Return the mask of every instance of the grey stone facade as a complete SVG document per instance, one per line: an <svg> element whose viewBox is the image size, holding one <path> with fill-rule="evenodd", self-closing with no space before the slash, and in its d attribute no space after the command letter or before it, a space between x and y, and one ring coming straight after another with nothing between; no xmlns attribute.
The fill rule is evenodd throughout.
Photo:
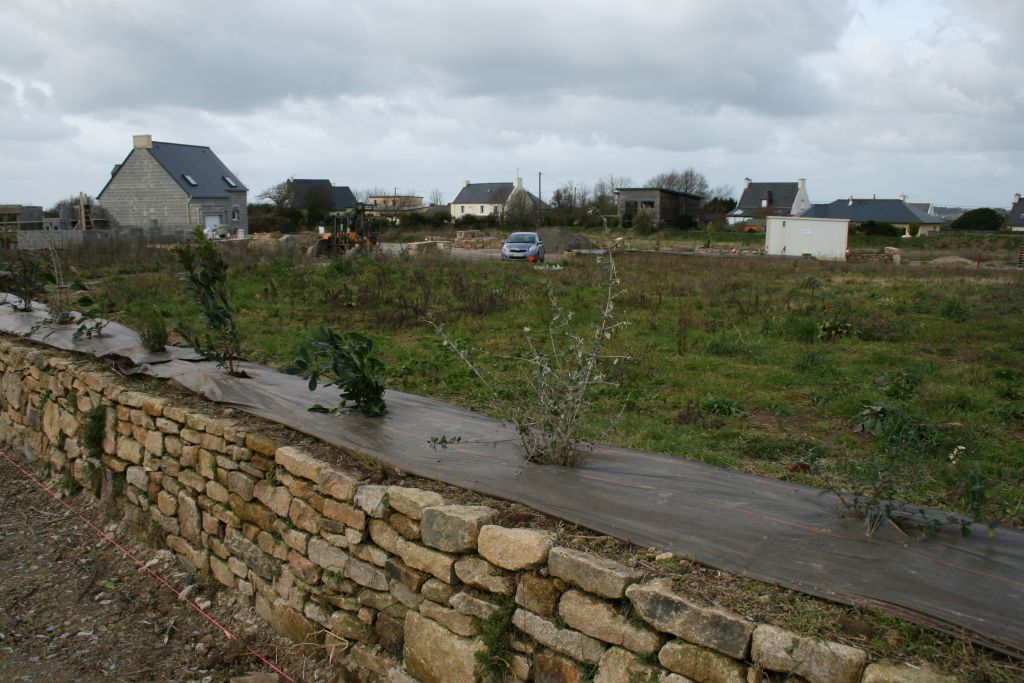
<svg viewBox="0 0 1024 683"><path fill-rule="evenodd" d="M192 195L184 189L182 181L171 174L146 145L146 141L138 142L123 163L116 167L109 182L97 198L121 228L138 228L168 232L190 231L196 226L208 227L208 218L214 218L218 225L227 226L233 234L239 229L248 231L247 192L241 184L237 190L219 191L220 196L213 197ZM226 170L212 152L205 149L219 167ZM166 143L147 143L151 144L170 146Z"/></svg>

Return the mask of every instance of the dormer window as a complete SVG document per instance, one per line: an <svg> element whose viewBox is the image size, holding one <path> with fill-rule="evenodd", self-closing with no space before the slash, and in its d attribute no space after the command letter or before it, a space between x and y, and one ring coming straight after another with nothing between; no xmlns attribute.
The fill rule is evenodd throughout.
<svg viewBox="0 0 1024 683"><path fill-rule="evenodd" d="M237 188L237 183L231 178L227 176L222 176L224 181L232 188Z"/></svg>
<svg viewBox="0 0 1024 683"><path fill-rule="evenodd" d="M185 180L190 186L197 187L198 185L197 181L189 174L182 174L182 176Z"/></svg>

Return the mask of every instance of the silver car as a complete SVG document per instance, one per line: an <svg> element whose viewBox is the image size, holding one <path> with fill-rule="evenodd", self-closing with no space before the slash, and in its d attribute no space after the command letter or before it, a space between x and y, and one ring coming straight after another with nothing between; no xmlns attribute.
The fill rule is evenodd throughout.
<svg viewBox="0 0 1024 683"><path fill-rule="evenodd" d="M539 262L544 262L544 244L540 235L535 232L517 232L511 234L506 240L501 249L501 256L502 260L512 259Z"/></svg>

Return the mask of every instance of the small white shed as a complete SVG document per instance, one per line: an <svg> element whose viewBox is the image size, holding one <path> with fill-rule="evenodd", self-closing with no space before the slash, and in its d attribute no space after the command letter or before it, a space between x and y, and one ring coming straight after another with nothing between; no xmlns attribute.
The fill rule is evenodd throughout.
<svg viewBox="0 0 1024 683"><path fill-rule="evenodd" d="M849 220L845 219L813 218L786 216L772 216L767 218L765 250L769 255L810 256L815 258L845 260L848 242Z"/></svg>

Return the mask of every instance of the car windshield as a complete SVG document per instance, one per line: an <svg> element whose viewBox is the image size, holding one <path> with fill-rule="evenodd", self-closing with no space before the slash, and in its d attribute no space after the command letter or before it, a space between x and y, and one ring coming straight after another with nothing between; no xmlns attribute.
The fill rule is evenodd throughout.
<svg viewBox="0 0 1024 683"><path fill-rule="evenodd" d="M507 243L520 243L533 244L537 242L539 237L534 233L513 233L506 240Z"/></svg>

